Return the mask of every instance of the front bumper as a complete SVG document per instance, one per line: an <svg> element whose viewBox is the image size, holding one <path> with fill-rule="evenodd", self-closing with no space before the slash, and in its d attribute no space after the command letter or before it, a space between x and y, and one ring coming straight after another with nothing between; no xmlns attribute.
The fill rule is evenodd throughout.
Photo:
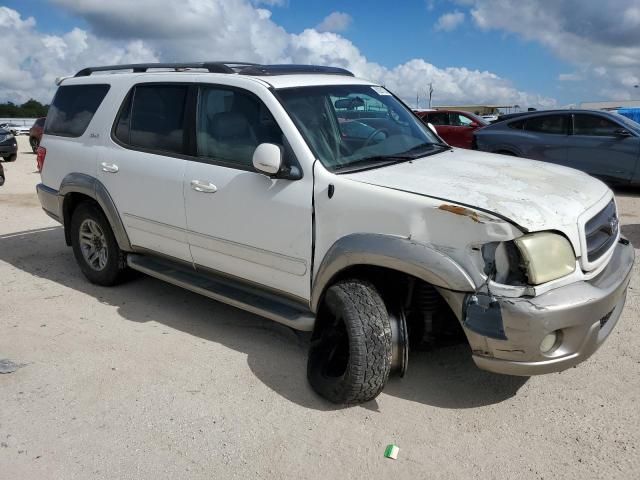
<svg viewBox="0 0 640 480"><path fill-rule="evenodd" d="M17 145L16 138L12 139L7 142L0 143L0 156L7 156L11 155L16 154L18 150Z"/></svg>
<svg viewBox="0 0 640 480"><path fill-rule="evenodd" d="M463 310L468 294L447 291L442 293L463 321L463 326L473 351L473 359L479 368L497 373L526 376L561 371L580 363L592 355L611 333L623 310L635 255L633 246L624 239L617 244L607 267L594 279L579 282L549 291L537 297L521 298L497 297L505 340L475 333L466 326ZM561 331L561 340L555 350L548 354L543 354L539 348L543 338L548 334L557 330Z"/></svg>

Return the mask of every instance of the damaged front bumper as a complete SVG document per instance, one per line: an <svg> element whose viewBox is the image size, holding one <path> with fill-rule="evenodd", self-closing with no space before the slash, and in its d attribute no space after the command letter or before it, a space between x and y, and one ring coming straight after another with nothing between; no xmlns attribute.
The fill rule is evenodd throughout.
<svg viewBox="0 0 640 480"><path fill-rule="evenodd" d="M607 267L596 277L588 281L582 281L552 290L536 297L509 298L496 296L491 304L487 304L482 308L468 309L470 294L441 290L443 295L459 316L473 351L473 359L479 368L497 373L526 376L561 371L582 362L595 352L612 331L623 309L635 255L633 246L623 238L617 245ZM542 353L540 346L543 339L552 332L557 332L558 341L555 347L547 353ZM486 326L482 329L483 315L486 315Z"/></svg>

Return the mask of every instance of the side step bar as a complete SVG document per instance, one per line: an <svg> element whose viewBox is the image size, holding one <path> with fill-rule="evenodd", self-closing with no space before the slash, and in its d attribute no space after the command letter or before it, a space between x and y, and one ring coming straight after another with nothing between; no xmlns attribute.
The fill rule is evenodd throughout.
<svg viewBox="0 0 640 480"><path fill-rule="evenodd" d="M314 314L303 306L279 297L273 294L249 287L229 278L208 274L204 274L164 259L136 254L128 254L127 259L128 265L133 269L167 282L213 299L270 319L300 331L312 331L315 320Z"/></svg>

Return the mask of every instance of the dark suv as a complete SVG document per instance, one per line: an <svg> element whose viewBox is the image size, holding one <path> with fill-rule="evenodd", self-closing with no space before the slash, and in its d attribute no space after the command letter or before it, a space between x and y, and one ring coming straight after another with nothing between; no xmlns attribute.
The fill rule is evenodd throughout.
<svg viewBox="0 0 640 480"><path fill-rule="evenodd" d="M0 156L6 161L11 162L16 160L17 156L17 144L16 140L14 136L8 129L0 128Z"/></svg>

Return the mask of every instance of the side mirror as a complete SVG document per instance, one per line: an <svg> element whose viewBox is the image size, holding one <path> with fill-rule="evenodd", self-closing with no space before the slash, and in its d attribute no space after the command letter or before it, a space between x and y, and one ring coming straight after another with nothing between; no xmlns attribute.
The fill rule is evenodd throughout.
<svg viewBox="0 0 640 480"><path fill-rule="evenodd" d="M427 125L430 130L437 136L438 136L438 133L436 129L432 123L430 122L428 122Z"/></svg>
<svg viewBox="0 0 640 480"><path fill-rule="evenodd" d="M614 134L619 137L628 137L632 136L631 132L623 128L621 128L614 131Z"/></svg>
<svg viewBox="0 0 640 480"><path fill-rule="evenodd" d="M283 156L282 152L282 148L278 145L270 143L261 143L256 149L253 154L252 161L253 165L256 170L269 176L275 176L281 169Z"/></svg>
<svg viewBox="0 0 640 480"><path fill-rule="evenodd" d="M474 121L472 122L468 125L470 128L479 128L480 126L481 125L477 122Z"/></svg>

